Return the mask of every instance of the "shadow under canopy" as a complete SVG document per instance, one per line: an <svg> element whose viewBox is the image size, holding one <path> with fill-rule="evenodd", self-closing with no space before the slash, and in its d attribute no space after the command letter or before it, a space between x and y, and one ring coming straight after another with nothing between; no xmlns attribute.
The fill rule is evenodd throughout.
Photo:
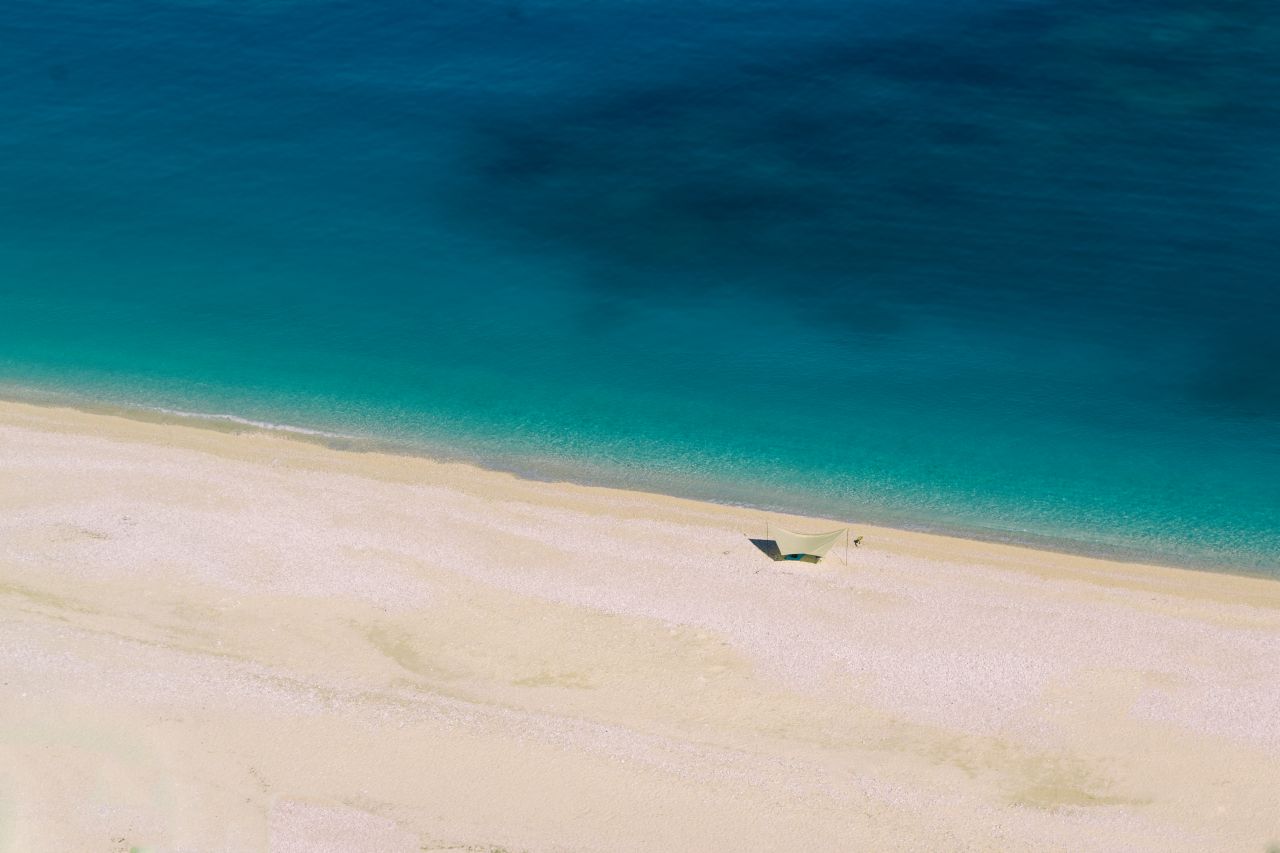
<svg viewBox="0 0 1280 853"><path fill-rule="evenodd" d="M805 534L779 529L774 539L757 539L748 537L750 542L771 559L777 561L799 561L811 563L818 563L841 537L847 535L849 528L842 528L837 530L818 534Z"/></svg>

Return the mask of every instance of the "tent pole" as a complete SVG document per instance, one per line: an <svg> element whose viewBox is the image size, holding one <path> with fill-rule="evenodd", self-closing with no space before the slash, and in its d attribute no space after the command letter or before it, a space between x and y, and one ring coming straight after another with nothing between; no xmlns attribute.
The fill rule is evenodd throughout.
<svg viewBox="0 0 1280 853"><path fill-rule="evenodd" d="M847 563L849 554L849 537L850 533L848 528L846 528L846 541L845 558L844 563L847 567Z"/></svg>

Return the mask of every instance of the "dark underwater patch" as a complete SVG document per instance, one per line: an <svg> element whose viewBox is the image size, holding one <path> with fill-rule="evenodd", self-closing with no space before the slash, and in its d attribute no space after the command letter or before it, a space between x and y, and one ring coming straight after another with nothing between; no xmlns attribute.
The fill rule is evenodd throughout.
<svg viewBox="0 0 1280 853"><path fill-rule="evenodd" d="M1239 324L1215 336L1208 351L1205 369L1189 383L1189 393L1194 401L1216 413L1248 418L1280 419L1280 331L1273 316L1253 319L1243 318Z"/></svg>
<svg viewBox="0 0 1280 853"><path fill-rule="evenodd" d="M1206 252L1273 254L1270 249L1240 244L1231 237L1238 196L1250 192L1267 151L1259 132L1276 133L1279 75L1270 75L1280 39L1275 13L1263 3L1239 2L1209 9L1173 2L1153 4L1039 4L1034 8L1005 7L918 27L912 35L881 39L855 29L740 56L715 55L671 79L592 90L489 116L471 128L454 206L488 230L581 259L588 287L692 297L723 289L778 302L802 301L836 328L848 323L853 305L889 316L982 299L1001 322L1012 316L1074 318L1087 328L1143 324L1144 316L1106 319L1109 308L1132 311L1131 299L1112 296L1130 287L1161 297L1157 271L1179 268L1178 241L1199 239L1202 249L1187 265L1214 267ZM1265 274L1261 263L1232 280L1214 282L1248 303ZM1243 138L1223 117L1248 114ZM1272 198L1265 209L1250 211L1280 225Z"/></svg>

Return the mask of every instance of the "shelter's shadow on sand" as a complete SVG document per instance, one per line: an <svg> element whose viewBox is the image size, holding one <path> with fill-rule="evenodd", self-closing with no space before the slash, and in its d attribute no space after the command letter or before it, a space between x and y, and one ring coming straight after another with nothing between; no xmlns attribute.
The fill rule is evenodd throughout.
<svg viewBox="0 0 1280 853"><path fill-rule="evenodd" d="M782 555L778 546L775 540L767 539L757 539L748 537L750 542L771 559L777 561L782 560Z"/></svg>
<svg viewBox="0 0 1280 853"><path fill-rule="evenodd" d="M792 556L789 561L785 558L775 540L767 539L757 539L748 537L749 541L772 560L777 561L816 563L820 562L820 558L812 555Z"/></svg>

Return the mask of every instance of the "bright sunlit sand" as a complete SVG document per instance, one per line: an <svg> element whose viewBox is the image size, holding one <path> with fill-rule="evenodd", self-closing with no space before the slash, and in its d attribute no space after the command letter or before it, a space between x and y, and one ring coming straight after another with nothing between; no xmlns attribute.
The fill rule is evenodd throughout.
<svg viewBox="0 0 1280 853"><path fill-rule="evenodd" d="M1137 565L857 525L865 543L845 557L841 544L820 564L770 562L746 537L763 534L763 513L648 494L527 480L453 463L338 450L273 434L227 432L17 404L0 404L0 851L414 851L1265 850L1280 839L1280 582ZM769 516L771 523L816 533L849 521Z"/></svg>

